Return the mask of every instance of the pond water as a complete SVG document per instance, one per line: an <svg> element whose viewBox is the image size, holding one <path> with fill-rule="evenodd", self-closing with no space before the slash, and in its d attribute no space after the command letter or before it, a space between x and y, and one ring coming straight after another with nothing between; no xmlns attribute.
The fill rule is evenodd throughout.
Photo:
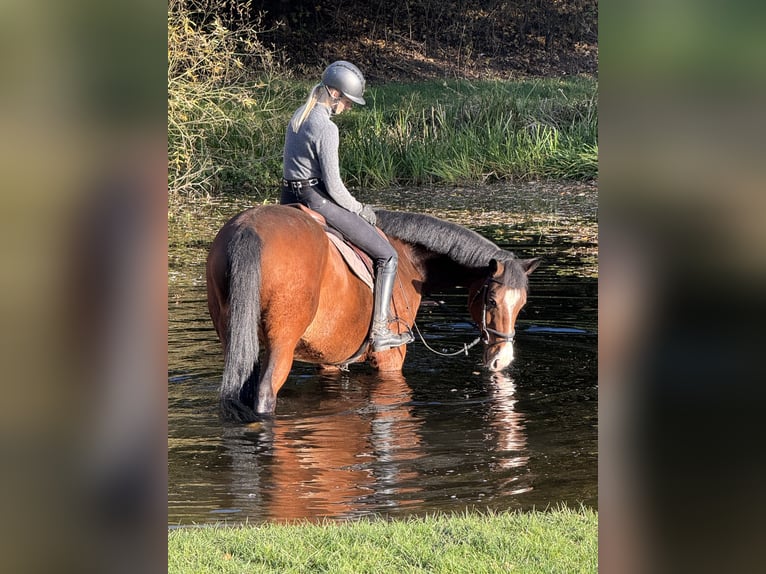
<svg viewBox="0 0 766 574"><path fill-rule="evenodd" d="M428 212L464 224L523 257L542 256L545 262L530 278L530 298L517 323L516 360L505 373L493 375L480 370L480 346L448 359L430 352L420 340L410 344L402 375L382 377L365 365L353 365L347 373L320 376L311 365L296 363L278 398L276 417L266 423L244 426L221 422L217 412L217 390L224 362L207 311L204 284L204 258L210 241L222 222L237 211L237 206L216 204L208 209L209 220L201 223L198 217L172 222L170 248L168 415L168 525L353 518L371 515L391 517L472 509L528 509L566 504L597 506L597 294L595 189L584 187L505 188L483 187L480 193L450 189L429 193L427 209L421 192L392 191L384 207ZM467 319L465 290L455 289L424 300L417 323L428 345L440 351L455 351L474 339L476 331Z"/></svg>

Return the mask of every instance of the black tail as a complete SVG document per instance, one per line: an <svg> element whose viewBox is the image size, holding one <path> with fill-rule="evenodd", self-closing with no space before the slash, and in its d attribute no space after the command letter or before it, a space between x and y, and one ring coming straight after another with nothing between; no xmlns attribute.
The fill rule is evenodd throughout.
<svg viewBox="0 0 766 574"><path fill-rule="evenodd" d="M223 376L220 392L220 399L223 415L233 421L242 422L255 420L257 416L253 408L259 373L258 362L259 349L258 330L261 312L260 303L261 273L261 241L253 229L244 226L237 229L227 248L229 276L229 329Z"/></svg>

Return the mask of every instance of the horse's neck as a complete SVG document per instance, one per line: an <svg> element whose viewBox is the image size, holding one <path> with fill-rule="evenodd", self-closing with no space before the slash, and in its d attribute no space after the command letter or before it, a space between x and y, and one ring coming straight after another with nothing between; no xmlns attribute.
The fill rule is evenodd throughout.
<svg viewBox="0 0 766 574"><path fill-rule="evenodd" d="M418 259L417 265L424 279L424 287L426 291L434 291L442 288L461 287L468 287L484 277L485 268L475 268L462 265L443 255L422 254Z"/></svg>

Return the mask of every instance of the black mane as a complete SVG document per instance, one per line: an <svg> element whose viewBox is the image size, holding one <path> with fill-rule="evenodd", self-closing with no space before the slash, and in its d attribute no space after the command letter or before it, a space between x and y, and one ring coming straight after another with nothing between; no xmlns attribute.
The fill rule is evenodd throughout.
<svg viewBox="0 0 766 574"><path fill-rule="evenodd" d="M432 252L446 256L458 263L470 267L482 267L487 265L491 259L502 255L502 251L495 244L473 231L459 225L425 214L383 210L376 210L378 226L387 234L412 244L419 245Z"/></svg>
<svg viewBox="0 0 766 574"><path fill-rule="evenodd" d="M512 252L500 249L497 245L475 232L462 226L425 214L377 209L377 224L386 234L412 244L421 246L427 250L447 257L459 264L471 268L487 267L492 259L505 263L504 283L513 286L526 287L527 281L526 274L519 264L506 264L519 261Z"/></svg>

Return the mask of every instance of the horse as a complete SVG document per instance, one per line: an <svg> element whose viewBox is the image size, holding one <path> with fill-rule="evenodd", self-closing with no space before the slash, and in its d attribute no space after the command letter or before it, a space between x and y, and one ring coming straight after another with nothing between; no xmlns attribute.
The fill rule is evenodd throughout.
<svg viewBox="0 0 766 574"><path fill-rule="evenodd" d="M229 220L219 231L209 250L206 267L208 309L224 353L224 369L219 393L222 413L229 420L244 422L274 414L277 394L285 382L295 360L330 369L365 361L381 372L401 371L406 354L406 345L374 353L368 339L374 297L370 286L353 273L318 221L304 210L288 205L262 205L245 210ZM468 312L480 329L483 346L483 366L493 373L508 368L514 357L513 345L516 319L527 299L528 275L539 265L539 258L521 259L468 228L425 214L377 209L377 223L398 253L399 264L392 302L394 317L390 327L397 332L413 327L422 296L440 289L460 286L468 288Z"/></svg>

